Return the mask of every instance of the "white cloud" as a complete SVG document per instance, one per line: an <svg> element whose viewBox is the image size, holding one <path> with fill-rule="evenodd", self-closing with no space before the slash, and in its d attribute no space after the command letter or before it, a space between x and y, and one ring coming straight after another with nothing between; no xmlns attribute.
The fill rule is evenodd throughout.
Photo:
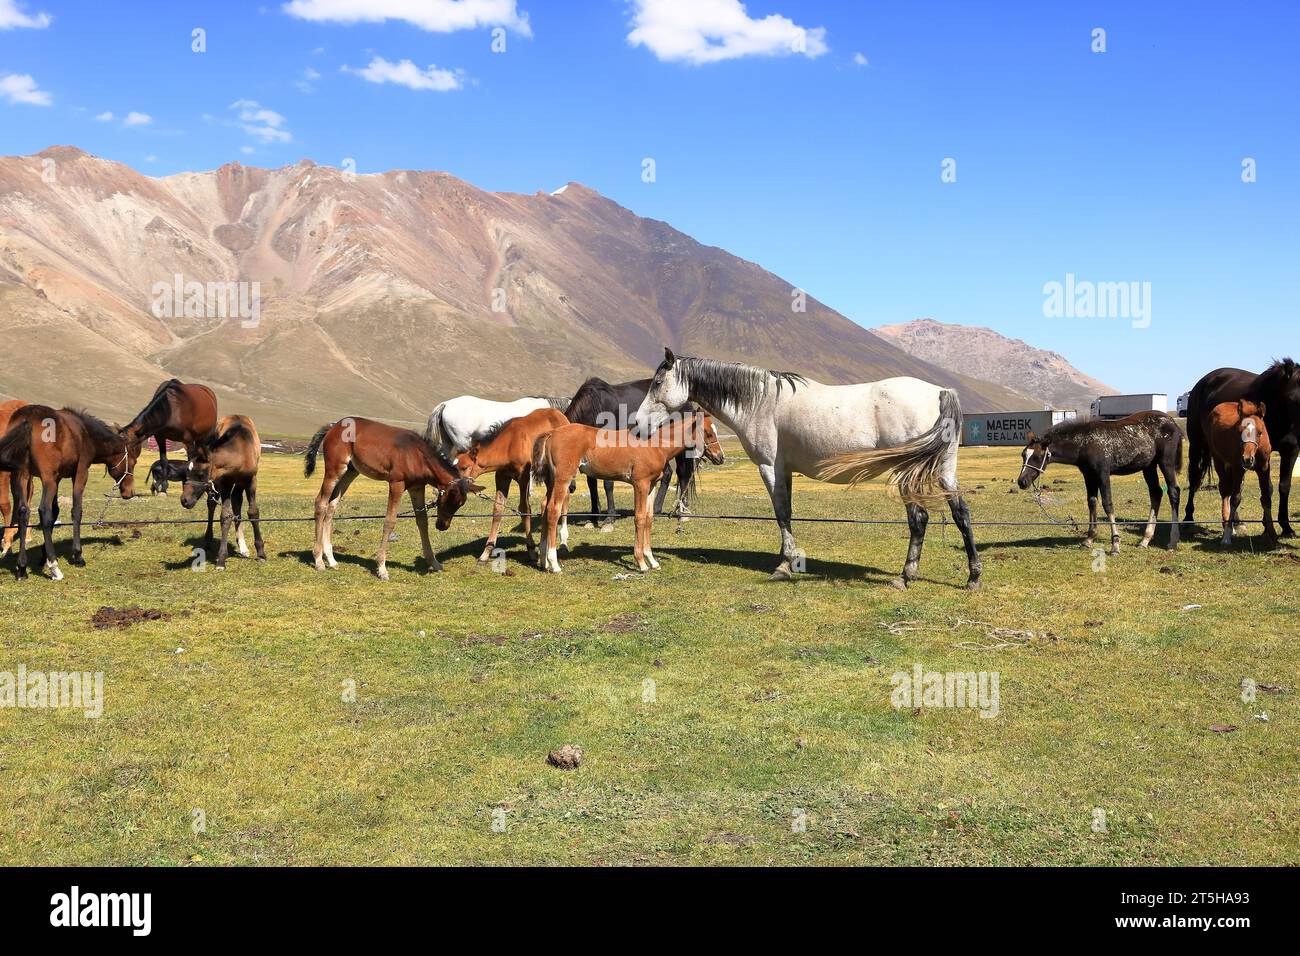
<svg viewBox="0 0 1300 956"><path fill-rule="evenodd" d="M382 57L375 56L366 68L354 68L344 65L342 71L358 75L370 82L379 84L392 83L416 90L450 91L462 88L464 84L464 71L441 69L434 65L422 70L407 58L393 64Z"/></svg>
<svg viewBox="0 0 1300 956"><path fill-rule="evenodd" d="M244 154L253 154L255 151L254 147L246 145L240 147L240 152Z"/></svg>
<svg viewBox="0 0 1300 956"><path fill-rule="evenodd" d="M360 22L383 22L390 19L405 22L427 31L443 33L489 26L505 26L525 36L532 36L527 14L517 9L517 0L292 0L283 7L286 13L302 19L350 24Z"/></svg>
<svg viewBox="0 0 1300 956"><path fill-rule="evenodd" d="M855 52L853 56L853 61L857 66L864 67L869 66L868 58L860 52Z"/></svg>
<svg viewBox="0 0 1300 956"><path fill-rule="evenodd" d="M18 28L29 28L42 29L49 26L53 18L48 13L40 13L33 15L26 14L19 9L18 0L0 0L0 30Z"/></svg>
<svg viewBox="0 0 1300 956"><path fill-rule="evenodd" d="M828 51L824 27L806 28L777 13L758 19L750 17L742 0L692 0L688 4L675 0L634 0L635 14L627 42L634 46L645 46L661 60L686 62L697 65L753 55L783 55L800 54L814 59Z"/></svg>
<svg viewBox="0 0 1300 956"><path fill-rule="evenodd" d="M114 114L110 111L105 111L95 116L94 119L97 122L111 122L114 118Z"/></svg>
<svg viewBox="0 0 1300 956"><path fill-rule="evenodd" d="M145 157L145 161L149 163L153 163L157 161L158 157L154 154L150 154Z"/></svg>
<svg viewBox="0 0 1300 956"><path fill-rule="evenodd" d="M129 127L144 126L152 123L152 116L141 112L130 111L123 120L124 126Z"/></svg>
<svg viewBox="0 0 1300 956"><path fill-rule="evenodd" d="M49 92L38 89L36 82L33 77L27 74L10 74L0 77L0 97L7 99L9 103L14 104L22 103L31 105L48 106L52 105L52 96Z"/></svg>
<svg viewBox="0 0 1300 956"><path fill-rule="evenodd" d="M304 70L299 78L294 81L294 86L302 92L308 94L314 92L315 88L313 83L321 78L321 74L317 71L309 67Z"/></svg>
<svg viewBox="0 0 1300 956"><path fill-rule="evenodd" d="M292 141L292 135L285 127L285 117L253 100L241 99L231 104L230 109L238 111L238 124L246 133L264 144L275 143L286 143Z"/></svg>

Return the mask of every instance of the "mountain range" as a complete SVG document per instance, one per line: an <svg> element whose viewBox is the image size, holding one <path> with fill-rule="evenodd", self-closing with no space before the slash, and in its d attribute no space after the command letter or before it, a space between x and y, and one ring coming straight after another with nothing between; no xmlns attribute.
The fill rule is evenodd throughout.
<svg viewBox="0 0 1300 956"><path fill-rule="evenodd" d="M240 165L154 178L72 147L57 145L34 155L0 158L0 319L10 360L0 367L0 394L36 401L86 406L107 419L127 420L146 402L160 379L176 377L213 386L223 410L249 413L267 433L304 434L330 419L352 414L420 425L435 402L464 392L491 398L569 394L590 374L616 381L649 375L667 343L679 352L801 372L826 382L855 382L907 374L957 388L968 411L1033 408L1057 390L1048 369L1040 379L1008 381L998 368L950 362L887 328L876 335L811 297L797 310L792 284L721 249L701 244L663 222L641 217L579 183L531 195L486 192L445 173L406 170L361 175L305 161L275 170ZM257 309L235 318L213 307L212 292L233 281Z"/></svg>

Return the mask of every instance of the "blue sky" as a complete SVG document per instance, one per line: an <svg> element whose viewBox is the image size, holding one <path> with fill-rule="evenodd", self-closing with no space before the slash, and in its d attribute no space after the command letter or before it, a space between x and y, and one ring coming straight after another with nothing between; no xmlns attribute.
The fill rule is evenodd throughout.
<svg viewBox="0 0 1300 956"><path fill-rule="evenodd" d="M1123 390L1179 393L1219 364L1261 369L1272 356L1299 352L1297 286L1300 279L1300 7L1294 4L1132 3L823 2L819 0L326 0L144 3L0 0L0 153L23 154L70 143L156 176L232 162L278 167L305 157L335 166L352 157L361 173L401 168L446 170L486 189L532 192L579 180L628 207L763 265L866 327L918 318L982 325L1059 352L1084 370ZM1045 316L1043 286L1069 273L1084 281L1150 283L1150 320ZM193 28L205 30L207 52L192 52ZM956 182L941 181L944 160L955 160ZM655 182L642 181L645 158L655 160ZM1245 159L1254 160L1256 182L1242 182ZM378 22L357 22L356 12L391 14ZM1096 28L1105 29L1105 52L1093 52ZM506 50L491 49L497 27Z"/></svg>

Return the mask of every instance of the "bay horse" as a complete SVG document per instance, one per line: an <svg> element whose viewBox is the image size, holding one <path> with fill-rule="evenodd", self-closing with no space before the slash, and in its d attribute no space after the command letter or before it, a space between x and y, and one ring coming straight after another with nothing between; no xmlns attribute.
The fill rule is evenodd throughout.
<svg viewBox="0 0 1300 956"><path fill-rule="evenodd" d="M648 378L613 385L598 377L590 377L581 385L564 411L569 423L616 430L627 428L631 411L639 407L651 383ZM677 475L679 513L688 511L690 492L694 487L695 459L684 452L665 465L654 503L654 512L661 515L674 467ZM616 518L613 495L614 482L607 479L604 483L606 510L601 529L610 531ZM590 525L594 527L600 510L597 479L588 475L587 480L592 504ZM684 413L695 410L687 408Z"/></svg>
<svg viewBox="0 0 1300 956"><path fill-rule="evenodd" d="M27 578L27 534L31 508L28 496L33 476L41 479L42 487L39 519L44 537L45 570L53 581L62 580L53 543L53 529L59 513L58 486L63 479L73 480L72 511L73 538L72 565L82 567L81 526L84 492L91 465L104 464L124 498L134 497L133 471L141 443L124 440L113 428L86 412L66 408L57 410L44 405L27 405L12 412L8 431L0 439L0 470L10 472L10 488L16 512L18 546L17 579Z"/></svg>
<svg viewBox="0 0 1300 956"><path fill-rule="evenodd" d="M252 419L239 414L222 417L212 434L197 446L195 457L188 463L180 504L191 510L202 496L208 499L208 519L204 552L210 552L213 541L213 516L219 502L221 509L221 540L214 564L217 570L225 570L231 524L235 524L238 552L242 558L250 556L244 536L242 512L245 496L248 504L248 518L253 527L255 548L258 560L267 560L260 525L260 510L257 498L257 477L261 453L260 438Z"/></svg>
<svg viewBox="0 0 1300 956"><path fill-rule="evenodd" d="M479 561L488 563L495 549L504 510L512 481L519 484L519 512L524 527L528 559L531 563L535 557L535 546L533 541L530 499L533 448L538 438L569 423L565 415L553 408L547 406L503 423L467 450L461 451L453 461L460 475L471 480L486 472L495 472L496 487L490 531Z"/></svg>
<svg viewBox="0 0 1300 956"><path fill-rule="evenodd" d="M468 395L463 395L437 404L429 415L424 433L425 440L438 447L444 457L450 458L458 451L483 441L488 435L505 422L538 409L549 408L563 411L570 402L566 398L528 397L508 402L492 401Z"/></svg>
<svg viewBox="0 0 1300 956"><path fill-rule="evenodd" d="M1293 473L1300 450L1300 364L1287 357L1273 362L1263 373L1257 374L1237 368L1219 368L1201 378L1189 393L1187 416L1189 444L1189 483L1184 523L1194 524L1194 497L1211 464L1208 424L1212 410L1221 403L1245 399L1267 408L1265 419L1273 448L1280 454L1279 495L1277 521L1283 538L1295 537L1290 521L1289 498Z"/></svg>
<svg viewBox="0 0 1300 956"><path fill-rule="evenodd" d="M1246 399L1219 403L1211 410L1207 434L1210 455L1218 477L1222 501L1223 547L1230 547L1233 542L1233 526L1236 521L1245 474L1253 469L1258 475L1266 538L1275 543L1278 537L1271 513L1272 482L1270 472L1272 448L1266 424L1266 406Z"/></svg>
<svg viewBox="0 0 1300 956"><path fill-rule="evenodd" d="M640 571L660 568L650 546L654 513L650 507L650 493L655 483L661 481L667 462L688 448L702 448L704 455L715 464L723 464L724 456L711 418L700 411L685 417L675 416L648 438L639 438L628 431L597 428L581 424L568 424L539 437L533 450L533 471L547 486L547 497L543 543L543 570L561 573L556 546L557 525L563 515L566 526L570 481L579 471L598 478L627 482L633 485L635 522L634 555Z"/></svg>
<svg viewBox="0 0 1300 956"><path fill-rule="evenodd" d="M853 385L825 385L801 375L702 358L678 357L668 347L634 420L642 435L689 402L697 405L735 432L750 458L755 462L770 496L781 535L781 556L771 580L792 581L794 563L803 556L796 548L791 525L792 473L848 485L865 478L887 475L906 505L911 536L902 576L891 583L903 589L916 580L928 516L925 504L945 499L963 538L969 569L968 589L979 588L982 569L971 527L969 510L960 492L956 471L962 420L957 392L906 376Z"/></svg>
<svg viewBox="0 0 1300 956"><path fill-rule="evenodd" d="M1148 547L1154 535L1162 496L1161 478L1168 489L1172 518L1167 549L1173 552L1179 543L1178 507L1180 491L1176 479L1183 464L1183 432L1175 420L1163 412L1145 411L1114 421L1091 420L1063 422L1050 428L1040 438L1030 433L1022 453L1022 467L1017 483L1022 490L1027 489L1043 475L1050 462L1073 465L1083 474L1088 497L1089 523L1085 546L1092 549L1096 532L1098 495L1111 526L1111 554L1118 554L1120 538L1113 508L1111 476L1143 473L1150 495L1150 514L1140 547Z"/></svg>
<svg viewBox="0 0 1300 956"><path fill-rule="evenodd" d="M306 453L304 476L312 476L318 456L323 450L325 460L322 484L315 503L315 543L313 551L316 570L337 568L332 548L332 527L339 501L358 474L389 483L387 511L377 560L376 575L387 582L386 556L389 539L396 525L398 507L404 492L409 492L421 538L424 557L431 571L443 570L433 551L429 540L425 489L429 484L438 489L436 528L444 532L469 494L484 490L459 474L455 466L433 445L416 432L353 416L321 427L312 439Z"/></svg>
<svg viewBox="0 0 1300 956"><path fill-rule="evenodd" d="M0 471L0 519L4 525L2 540L0 540L0 559L8 554L17 531L12 522L13 509L10 485L10 476L8 472ZM0 403L0 436L8 430L12 413L27 405L25 401L15 399ZM32 480L29 476L25 490L26 499L30 500L32 492Z"/></svg>
<svg viewBox="0 0 1300 956"><path fill-rule="evenodd" d="M176 378L161 383L148 403L122 431L123 436L129 440L139 441L152 436L157 440L160 461L167 462L166 442L170 440L184 444L188 459L193 459L199 443L210 435L217 425L218 417L216 396L210 388L202 385L183 383ZM159 485L160 493L166 494L168 482L165 472Z"/></svg>

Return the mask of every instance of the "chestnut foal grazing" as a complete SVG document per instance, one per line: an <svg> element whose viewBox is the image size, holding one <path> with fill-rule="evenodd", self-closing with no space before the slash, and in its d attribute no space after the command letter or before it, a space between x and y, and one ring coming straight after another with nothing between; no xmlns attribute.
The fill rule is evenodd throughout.
<svg viewBox="0 0 1300 956"><path fill-rule="evenodd" d="M590 477L632 483L635 495L635 523L634 556L641 572L660 567L651 549L652 514L650 493L663 474L666 463L687 449L700 449L713 464L722 464L723 454L711 417L701 411L684 417L674 416L647 439L636 437L626 430L601 429L579 424L566 425L538 439L533 455L533 471L547 485L547 503L542 541L544 553L543 571L561 572L556 549L557 524L563 515L562 543L567 547L567 507L570 482L579 471Z"/></svg>
<svg viewBox="0 0 1300 956"><path fill-rule="evenodd" d="M316 499L314 560L317 571L338 567L332 551L332 527L339 500L358 474L389 483L388 505L377 560L376 574L382 581L390 579L385 563L389 539L396 525L398 508L403 493L409 491L422 544L424 558L432 571L443 570L430 545L424 487L434 485L438 490L436 528L444 532L469 494L483 489L458 474L455 467L434 446L413 431L362 418L346 418L322 427L314 436L306 452L305 477L313 474L319 452L324 451L325 463L321 489Z"/></svg>
<svg viewBox="0 0 1300 956"><path fill-rule="evenodd" d="M1239 506L1245 474L1253 469L1258 475L1266 538L1276 542L1277 536L1271 513L1272 485L1270 472L1272 448L1264 420L1265 404L1242 399L1236 402L1226 402L1216 405L1211 412L1207 426L1209 450L1218 478L1222 498L1223 546L1230 547L1233 540L1233 521Z"/></svg>
<svg viewBox="0 0 1300 956"><path fill-rule="evenodd" d="M253 526L255 547L258 560L266 560L260 525L260 511L257 499L257 475L260 462L260 439L252 419L242 415L224 416L209 437L197 445L194 457L188 462L180 504L190 510L205 494L208 499L208 520L204 551L211 551L213 540L213 515L219 501L221 508L221 542L215 561L216 570L225 570L231 524L235 524L238 554L243 557L249 556L244 534L242 513L243 499L247 497L249 519Z"/></svg>
<svg viewBox="0 0 1300 956"><path fill-rule="evenodd" d="M495 472L496 489L490 532L479 560L488 563L496 546L499 530L512 480L519 484L519 513L524 525L527 553L530 562L535 559L535 547L533 539L530 500L533 448L540 437L568 424L568 419L558 410L546 407L504 422L467 450L460 452L453 463L464 478L473 479L486 472Z"/></svg>

